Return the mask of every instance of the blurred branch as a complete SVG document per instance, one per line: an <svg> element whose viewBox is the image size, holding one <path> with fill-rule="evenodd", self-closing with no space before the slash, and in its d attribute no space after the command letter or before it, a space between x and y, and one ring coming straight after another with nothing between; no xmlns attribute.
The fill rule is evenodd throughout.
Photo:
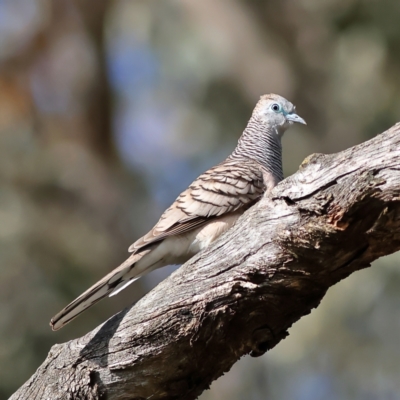
<svg viewBox="0 0 400 400"><path fill-rule="evenodd" d="M334 155L315 154L306 159L299 171L276 187L270 196L264 198L241 218L237 225L207 250L197 255L134 306L124 310L84 337L53 347L47 358L30 380L13 395L10 399L101 399L104 395L108 399L194 399L245 354L260 356L287 336L288 327L319 304L329 287L356 271L369 266L372 261L400 249L400 123L388 131L365 143Z"/></svg>
<svg viewBox="0 0 400 400"><path fill-rule="evenodd" d="M107 70L105 30L105 22L110 6L110 0L99 1L93 0L82 1L74 1L74 5L80 10L80 14L82 18L89 35L93 42L97 58L97 67L96 84L93 88L87 103L88 107L88 118L93 126L91 141L95 149L102 155L106 157L110 157L115 156L112 137L112 131L111 110L112 96L107 74Z"/></svg>

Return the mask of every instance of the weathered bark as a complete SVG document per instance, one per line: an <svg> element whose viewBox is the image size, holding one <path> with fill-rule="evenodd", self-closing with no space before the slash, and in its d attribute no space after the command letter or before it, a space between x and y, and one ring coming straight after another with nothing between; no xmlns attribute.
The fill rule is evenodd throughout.
<svg viewBox="0 0 400 400"><path fill-rule="evenodd" d="M314 154L305 161L298 172L278 185L271 194L249 210L231 230L207 250L194 257L135 305L124 310L84 337L53 347L47 358L30 380L13 395L12 399L162 399L194 399L216 379L229 369L244 354L261 355L287 336L287 328L320 303L328 288L355 271L369 266L372 261L400 249L400 123L388 131L363 144L334 155Z"/></svg>

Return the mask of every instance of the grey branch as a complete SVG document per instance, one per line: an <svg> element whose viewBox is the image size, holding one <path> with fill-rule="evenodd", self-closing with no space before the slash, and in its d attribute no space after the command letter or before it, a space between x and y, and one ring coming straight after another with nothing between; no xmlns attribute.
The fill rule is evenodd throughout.
<svg viewBox="0 0 400 400"><path fill-rule="evenodd" d="M136 304L124 310L84 337L53 347L47 358L32 377L10 399L42 399L195 399L242 356L249 353L254 356L262 355L287 336L287 330L292 324L319 304L329 287L356 271L369 266L372 261L400 249L400 123L388 131L362 144L337 154L330 155L314 154L305 160L297 173L282 182L259 202L242 215L236 225L206 250L195 256Z"/></svg>

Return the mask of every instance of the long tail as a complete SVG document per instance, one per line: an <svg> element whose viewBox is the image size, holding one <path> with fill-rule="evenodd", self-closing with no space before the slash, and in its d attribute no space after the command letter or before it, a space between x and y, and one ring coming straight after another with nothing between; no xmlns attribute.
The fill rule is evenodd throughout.
<svg viewBox="0 0 400 400"><path fill-rule="evenodd" d="M51 319L50 324L53 331L58 330L64 326L88 308L95 304L106 296L115 294L143 275L144 270L138 270L136 275L132 269L137 262L151 250L147 250L138 254L133 254L119 266L87 290L63 309Z"/></svg>

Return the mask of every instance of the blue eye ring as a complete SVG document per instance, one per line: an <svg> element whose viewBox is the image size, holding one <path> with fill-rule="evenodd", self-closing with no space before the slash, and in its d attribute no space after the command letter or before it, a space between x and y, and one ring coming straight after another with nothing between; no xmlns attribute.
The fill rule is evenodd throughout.
<svg viewBox="0 0 400 400"><path fill-rule="evenodd" d="M282 111L282 107L277 103L273 103L275 104L272 104L270 108L271 108L271 110L277 113L281 112Z"/></svg>

